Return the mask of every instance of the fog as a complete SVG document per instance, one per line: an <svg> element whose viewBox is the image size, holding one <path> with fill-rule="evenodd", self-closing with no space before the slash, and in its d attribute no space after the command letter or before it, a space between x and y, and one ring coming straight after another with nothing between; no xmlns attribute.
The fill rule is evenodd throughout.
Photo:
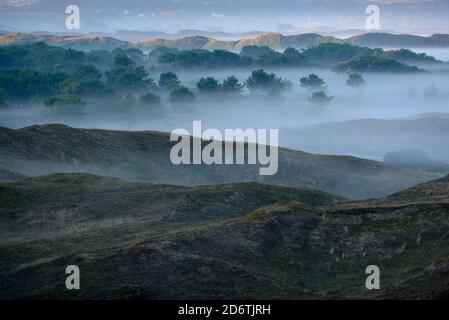
<svg viewBox="0 0 449 320"><path fill-rule="evenodd" d="M42 105L20 106L0 111L0 125L15 128L38 124L61 123L80 128L94 128L124 130L147 130L168 132L182 127L192 132L192 120L201 120L203 129L212 128L223 130L227 128L279 129L280 146L316 153L352 155L365 158L381 160L385 153L408 149L422 150L437 160L449 162L449 106L449 65L441 64L433 67L427 66L428 73L395 75L391 74L363 74L366 84L363 88L351 88L346 83L347 75L333 72L327 69L265 69L293 82L293 89L278 96L252 95L247 91L240 97L229 99L197 96L196 103L171 105L165 96L161 106L143 108L125 103L116 107L105 105L88 104L79 113L55 112ZM315 105L307 99L312 92L299 86L299 78L314 72L326 81L328 95L333 96L333 101L324 105ZM250 75L251 69L230 70L178 71L181 82L192 88L202 76L213 76L221 80L230 75L236 75L242 83ZM157 79L160 74L152 72L151 77ZM360 121L360 119L377 119L381 121ZM439 53L449 57L449 51Z"/></svg>

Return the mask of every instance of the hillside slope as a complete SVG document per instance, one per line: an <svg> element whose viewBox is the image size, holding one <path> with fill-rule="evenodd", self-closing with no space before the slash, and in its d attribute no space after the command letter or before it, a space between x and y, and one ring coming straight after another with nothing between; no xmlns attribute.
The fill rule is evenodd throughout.
<svg viewBox="0 0 449 320"><path fill-rule="evenodd" d="M20 180L26 178L26 175L21 174L16 172L5 169L0 167L0 181L11 181Z"/></svg>
<svg viewBox="0 0 449 320"><path fill-rule="evenodd" d="M431 179L431 175L407 171L372 161L343 156L316 155L285 149L279 149L279 168L277 174L270 176L259 176L259 165L173 165L170 160L170 151L174 143L169 141L169 135L165 133L151 132L133 132L98 130L76 129L61 125L45 125L16 129L0 128L0 167L32 176L63 172L84 172L101 175L118 177L126 180L183 185L220 184L252 181L269 184L308 187L321 190L350 198L367 198L383 196Z"/></svg>
<svg viewBox="0 0 449 320"><path fill-rule="evenodd" d="M419 186L422 193L435 183L445 185L437 202L421 202L411 193L407 196L414 204L406 207L383 198L382 207L360 202L338 205L333 202L339 199L326 194L322 207L310 206L289 199L252 210L236 211L244 201L255 205L270 192L305 201L320 193L313 192L303 198L301 191L253 184L244 186L245 191L255 190L259 199L244 194L243 201L235 201L238 197L226 195L229 190L237 191L241 186L221 186L216 189L192 189L169 186L136 185L109 178L70 174L35 178L1 185L0 194L3 202L15 193L16 198L1 212L2 226L6 224L15 238L1 238L0 255L3 262L0 271L0 298L104 299L109 298L132 299L346 299L447 299L449 292L449 244L448 229L449 178ZM206 200L213 194L215 199L229 199L226 210L229 214L225 216L173 221L163 214L163 204L175 194L186 198L199 191L206 193L200 208L207 212L216 211ZM82 276L82 289L75 291L64 290L65 267L72 264L79 265ZM365 290L366 267L373 264L379 266L381 273L381 290ZM44 230L46 238L28 238ZM222 208L225 201L215 200L211 202ZM114 217L121 217L121 223L109 222ZM35 192L42 192L35 198L28 196ZM61 234L62 227L71 229ZM145 203L143 195L149 196ZM198 210L192 210L195 217Z"/></svg>
<svg viewBox="0 0 449 320"><path fill-rule="evenodd" d="M396 207L413 208L414 206L419 207L427 207L431 208L433 205L437 207L447 208L449 203L449 175L442 178L423 183L382 198L362 201L351 202L347 202L337 205L338 208L353 208L364 207L368 208L389 207Z"/></svg>
<svg viewBox="0 0 449 320"><path fill-rule="evenodd" d="M190 187L142 183L131 183L114 178L72 173L74 174L56 174L26 179L16 182L0 183L0 242L13 241L18 234L28 240L45 238L49 235L65 235L124 224L134 224L157 221L178 222L218 221L238 217L259 207L275 202L289 200L297 201L310 206L317 206L344 201L343 198L312 189L274 186L251 183Z"/></svg>

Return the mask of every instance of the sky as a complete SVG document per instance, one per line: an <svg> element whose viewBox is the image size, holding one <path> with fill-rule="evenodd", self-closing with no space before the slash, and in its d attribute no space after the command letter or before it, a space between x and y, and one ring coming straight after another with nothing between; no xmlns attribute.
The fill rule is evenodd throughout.
<svg viewBox="0 0 449 320"><path fill-rule="evenodd" d="M65 32L65 8L69 5L79 5L81 17L81 32L113 32L119 30L163 31L173 33L182 29L199 29L209 31L242 32L255 31L287 32L288 31L316 29L325 31L332 28L341 30L350 29L364 29L366 17L365 8L372 3L380 8L381 26L382 30L413 33L449 33L449 0L285 0L79 0L0 0L0 30L19 31L40 31Z"/></svg>

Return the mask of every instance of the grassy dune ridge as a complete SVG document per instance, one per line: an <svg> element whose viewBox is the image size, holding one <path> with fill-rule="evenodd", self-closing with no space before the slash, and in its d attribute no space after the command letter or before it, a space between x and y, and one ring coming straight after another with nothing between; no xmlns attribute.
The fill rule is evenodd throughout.
<svg viewBox="0 0 449 320"><path fill-rule="evenodd" d="M169 142L169 134L157 132L136 132L89 129L77 129L62 125L44 125L15 129L0 128L0 167L32 176L63 172L83 172L106 176L112 176L131 181L183 185L196 185L250 182L297 187L308 187L354 199L381 197L436 177L427 173L412 172L373 161L346 156L318 155L280 148L279 153L279 170L275 176L259 176L259 165L185 165L177 166L172 164L169 157L174 142Z"/></svg>
<svg viewBox="0 0 449 320"><path fill-rule="evenodd" d="M81 174L56 174L0 184L2 235L0 245L0 256L3 262L0 272L0 298L108 299L112 298L139 299L282 298L287 299L306 298L370 298L411 298L430 299L447 297L449 290L448 274L449 248L448 228L449 178L424 184L382 199L354 202L314 190L262 185L254 183L193 187L183 187L125 182L117 179ZM76 292L64 290L65 266L76 263L82 270L82 290ZM382 272L382 286L380 291L369 291L364 288L365 268L371 264L379 265ZM413 197L416 192L428 194L425 202Z"/></svg>

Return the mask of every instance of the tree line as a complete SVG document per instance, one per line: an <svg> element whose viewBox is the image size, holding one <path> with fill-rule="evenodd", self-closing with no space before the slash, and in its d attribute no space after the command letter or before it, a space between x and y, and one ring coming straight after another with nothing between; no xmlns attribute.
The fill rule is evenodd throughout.
<svg viewBox="0 0 449 320"><path fill-rule="evenodd" d="M166 95L171 102L194 101L197 95L221 94L228 96L241 94L245 88L251 92L262 92L269 95L277 95L292 88L292 83L272 73L266 72L262 66L309 66L321 62L335 64L333 70L349 73L348 86L359 87L365 82L359 73L372 71L401 72L415 72L421 70L392 59L398 59L406 61L437 62L434 58L405 49L388 51L358 47L347 44L326 43L300 51L292 48L279 52L265 46L246 46L238 53L222 50L177 50L160 47L147 54L134 48L86 52L50 46L40 42L22 46L15 45L0 47L0 105L30 101L43 101L49 106L64 104L83 105L86 100L122 96L136 98L142 105L159 104ZM193 89L181 84L174 70L162 70L160 64L175 67L202 67L258 66L242 84L236 76L230 76L220 81L210 76L200 79ZM332 97L327 96L324 81L314 74L300 79L300 87L315 88L310 97L311 101L330 101ZM149 72L161 74L157 80L150 77Z"/></svg>
<svg viewBox="0 0 449 320"><path fill-rule="evenodd" d="M293 84L273 73L266 72L263 68L254 70L243 83L233 74L220 81L211 76L204 77L198 80L194 88L190 88L182 84L176 73L170 71L161 73L157 81L150 77L145 68L134 61L124 52L118 52L114 58L111 66L103 72L93 65L83 65L76 67L72 73L60 71L51 72L26 69L14 69L0 70L0 104L4 105L8 102L42 101L47 106L70 105L85 105L85 100L93 99L110 98L116 96L124 96L132 100L136 95L140 104L145 105L160 105L162 100L161 96L167 96L171 102L194 102L197 96L220 95L231 97L239 96L246 89L251 93L260 93L272 96L278 95L292 88ZM300 79L300 87L314 89L310 98L311 102L327 102L333 99L325 94L325 81L313 73ZM359 74L350 74L347 81L349 86L360 86L365 82Z"/></svg>

